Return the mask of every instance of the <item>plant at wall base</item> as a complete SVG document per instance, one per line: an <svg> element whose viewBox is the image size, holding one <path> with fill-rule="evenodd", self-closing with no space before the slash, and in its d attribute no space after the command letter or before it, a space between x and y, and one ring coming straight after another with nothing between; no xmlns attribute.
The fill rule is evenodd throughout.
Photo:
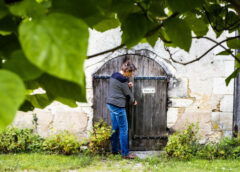
<svg viewBox="0 0 240 172"><path fill-rule="evenodd" d="M185 65L198 61L215 48L220 46L224 50L217 55L231 55L236 61L236 69L226 80L227 85L232 78L236 77L240 70L240 54L234 55L233 51L240 48L240 43L239 36L229 37L219 42L206 36L210 26L215 33L216 37L220 37L225 31L231 33L240 29L240 0L234 0L133 0L73 0L69 1L65 0L0 0L0 128L4 128L12 122L17 110L27 111L36 108L43 108L50 104L55 100L72 107L77 107L76 102L86 102L85 78L83 65L85 59L92 58L125 47L129 49L141 42L148 42L153 48L158 39L162 40L167 50L170 47L178 47L188 52L190 49L193 39L204 39L215 44L200 56L191 61L180 62L176 60L170 52L169 57L173 62ZM112 29L117 27L121 27L122 35L122 41L120 45L111 49L92 55L87 56L89 32L89 28L102 32ZM40 88L44 89L45 93L33 94L33 91ZM223 42L228 44L223 46Z"/></svg>
<svg viewBox="0 0 240 172"><path fill-rule="evenodd" d="M196 156L200 158L212 160L216 158L218 153L218 144L214 143L207 143L207 144L199 146L199 150L197 151ZM224 153L225 152L221 152L220 150L220 154L223 155Z"/></svg>
<svg viewBox="0 0 240 172"><path fill-rule="evenodd" d="M100 121L95 123L92 129L92 131L90 131L90 136L88 140L89 140L89 145L88 145L90 153L95 154L105 154L108 150L110 142L110 138L112 133L111 128L111 126L108 126L105 121L101 120Z"/></svg>
<svg viewBox="0 0 240 172"><path fill-rule="evenodd" d="M182 160L186 160L190 159L194 157L211 160L216 159L224 159L239 158L240 156L240 137L224 137L218 142L209 142L203 145L199 144L200 139L201 138L197 137L198 133L198 127L197 127L193 124L192 124L187 128L181 132L178 131L169 137L169 140L165 149L169 157L173 157Z"/></svg>
<svg viewBox="0 0 240 172"><path fill-rule="evenodd" d="M62 131L57 134L54 134L44 140L42 148L45 152L52 154L52 153L59 154L69 155L79 153L81 144L80 143L76 137L68 131L66 130Z"/></svg>
<svg viewBox="0 0 240 172"><path fill-rule="evenodd" d="M170 136L167 144L165 148L166 151L169 156L174 157L180 159L191 159L197 153L199 145L198 140L199 142L199 138L197 136L198 131L198 127L195 126L197 125L191 124L185 129L181 132L177 132Z"/></svg>
<svg viewBox="0 0 240 172"><path fill-rule="evenodd" d="M0 132L0 153L10 153L29 152L40 152L42 147L42 144L44 139L40 137L40 136L33 133L33 130L29 129L20 129L13 127L9 127Z"/></svg>

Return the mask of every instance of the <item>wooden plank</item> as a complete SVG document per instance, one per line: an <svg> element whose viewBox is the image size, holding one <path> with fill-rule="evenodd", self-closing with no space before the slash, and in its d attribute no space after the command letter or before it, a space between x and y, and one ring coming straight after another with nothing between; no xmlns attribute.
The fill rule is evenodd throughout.
<svg viewBox="0 0 240 172"><path fill-rule="evenodd" d="M154 100L155 96L156 98L156 93L154 94L150 94L150 97L149 104L150 102L149 109L151 109L151 114L148 121L149 129L150 136L154 135L154 132L152 128L153 127L152 124L153 117L155 114L155 110L154 106L156 102ZM156 69L154 67L154 61L150 59L149 60L149 69L148 73L149 71L149 76L155 75L153 74ZM149 140L148 143L148 149L150 149L150 151L155 144L155 140ZM152 80L148 82L150 82L150 87L155 88L156 91L156 85L155 87L156 80Z"/></svg>
<svg viewBox="0 0 240 172"><path fill-rule="evenodd" d="M134 83L133 92L138 103L138 104L135 108L131 107L127 108L128 121L129 125L129 137L133 134L140 135L147 135L152 136L156 135L165 134L166 126L166 113L167 85L164 81L154 80L139 80L132 82ZM94 92L94 119L102 117L109 123L111 120L110 114L106 107L106 100L108 92L108 87L109 85L108 80L102 80L93 80ZM136 76L166 76L166 74L159 64L149 58L143 57L136 55L127 55L137 68ZM110 75L114 72L119 71L125 56L120 56L109 61L100 69L95 73L98 75ZM130 137L128 142L131 142L130 149L133 150L148 150L155 149L155 145L163 141L157 140L148 140L144 139L140 140L134 140ZM155 87L156 93L143 95L142 90L143 87L151 87Z"/></svg>
<svg viewBox="0 0 240 172"><path fill-rule="evenodd" d="M100 104L99 105L98 101L100 98L100 93L96 90L98 89L95 89L94 92L94 108L95 106L94 110L95 108L94 113L94 122L98 121L101 117L99 113L97 112L99 112L99 108ZM95 88L102 88L100 86L100 80L94 80L94 84Z"/></svg>

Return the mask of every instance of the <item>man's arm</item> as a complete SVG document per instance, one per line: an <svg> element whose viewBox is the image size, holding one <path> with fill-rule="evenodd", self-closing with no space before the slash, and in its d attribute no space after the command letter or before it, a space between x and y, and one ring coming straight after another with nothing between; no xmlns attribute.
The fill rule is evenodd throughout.
<svg viewBox="0 0 240 172"><path fill-rule="evenodd" d="M125 96L130 98L131 103L134 104L135 103L135 99L131 91L130 90L127 82L123 83L122 84L122 89Z"/></svg>

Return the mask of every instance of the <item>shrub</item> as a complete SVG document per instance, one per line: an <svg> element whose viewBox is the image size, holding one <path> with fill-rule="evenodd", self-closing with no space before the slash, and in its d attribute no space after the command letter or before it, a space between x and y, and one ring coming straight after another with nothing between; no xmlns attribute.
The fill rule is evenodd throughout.
<svg viewBox="0 0 240 172"><path fill-rule="evenodd" d="M197 129L193 123L189 127L181 132L174 133L173 135L169 137L169 140L165 149L168 155L168 156L173 157L180 159L189 159L195 156L195 157L212 160L218 158L224 159L229 158L236 158L240 157L240 137L236 138L226 137L222 138L219 143L211 143L211 142L204 145L200 145L199 142L199 138L197 137L198 129L198 127Z"/></svg>
<svg viewBox="0 0 240 172"><path fill-rule="evenodd" d="M186 129L181 132L177 132L173 134L173 135L169 137L169 140L165 148L166 151L169 156L178 158L179 159L189 159L193 157L197 153L199 145L198 143L198 139L197 135L198 131L198 126L197 128L194 124L190 124L192 125L189 125L187 129Z"/></svg>
<svg viewBox="0 0 240 172"><path fill-rule="evenodd" d="M44 139L42 138L38 135L34 134L32 129L19 129L14 127L10 127L5 129L0 132L0 153L9 153L28 152L37 152L41 151L42 144Z"/></svg>
<svg viewBox="0 0 240 172"><path fill-rule="evenodd" d="M88 145L90 153L97 154L102 154L107 153L110 142L110 138L112 133L111 128L111 126L108 126L103 120L99 120L101 121L95 123L93 128L91 132L90 130L89 145Z"/></svg>
<svg viewBox="0 0 240 172"><path fill-rule="evenodd" d="M218 144L214 143L207 143L207 144L199 146L199 150L197 152L196 156L200 158L213 160L214 159L217 157L218 151Z"/></svg>
<svg viewBox="0 0 240 172"><path fill-rule="evenodd" d="M49 153L63 154L66 155L74 154L80 152L80 147L81 145L77 138L72 134L69 131L65 130L57 134L51 135L48 139L47 137L43 143L43 150Z"/></svg>
<svg viewBox="0 0 240 172"><path fill-rule="evenodd" d="M201 147L198 154L199 157L207 159L224 158L224 159L229 158L235 158L240 157L240 138L236 138L224 137L226 138L222 138L219 143L209 143Z"/></svg>

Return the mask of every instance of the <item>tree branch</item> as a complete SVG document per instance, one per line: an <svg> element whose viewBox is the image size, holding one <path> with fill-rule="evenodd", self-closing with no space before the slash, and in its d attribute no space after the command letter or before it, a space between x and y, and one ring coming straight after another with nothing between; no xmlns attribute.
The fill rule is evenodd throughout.
<svg viewBox="0 0 240 172"><path fill-rule="evenodd" d="M232 53L233 52L222 45L220 44L218 45L221 47L229 53L230 53L230 54L234 59L240 63L240 60ZM204 38L202 39L206 39L215 43L216 44L217 44L219 43L211 38L207 37L192 37L198 39Z"/></svg>
<svg viewBox="0 0 240 172"><path fill-rule="evenodd" d="M237 29L239 27L240 23L239 24L240 20L240 19L239 19L235 21L229 25L227 25L228 21L228 11L226 17L224 24L225 25L220 27L222 28L219 28L215 27L219 24L215 23L215 26L213 25L211 19L210 20L210 15L207 10L203 7L203 9L209 23L213 30L218 31L216 32L221 32L225 30L230 30Z"/></svg>
<svg viewBox="0 0 240 172"><path fill-rule="evenodd" d="M148 21L152 22L152 21L149 17L146 10L144 8L140 2L137 2L137 6L141 9L144 15Z"/></svg>
<svg viewBox="0 0 240 172"><path fill-rule="evenodd" d="M124 44L122 44L116 47L102 52L88 56L87 55L87 59L88 59L101 55L111 52L113 52L119 49L120 49L126 45ZM151 30L144 35L144 37L152 36L152 35L160 29L163 25L163 23L161 23L161 24ZM166 20L174 17L178 15L180 13L174 13L167 18L166 19Z"/></svg>
<svg viewBox="0 0 240 172"><path fill-rule="evenodd" d="M186 62L181 62L174 59L169 49L165 47L165 50L169 53L170 59L174 62L179 64L186 65L193 63L200 60L201 59L205 56L211 51L218 46L220 46L226 50L228 50L223 46L221 44L230 40L240 38L240 36L234 36L236 37L231 37L224 40L220 42L218 42L210 38L206 37L194 37L198 39L202 38L207 39L214 42L215 43L217 44L213 46L200 56L197 58L193 60ZM234 59L240 63L240 61L237 57L233 55Z"/></svg>
<svg viewBox="0 0 240 172"><path fill-rule="evenodd" d="M124 44L122 44L116 47L102 52L98 53L88 56L87 55L87 59L88 59L101 55L111 52L113 52L119 49L120 49L126 45Z"/></svg>

